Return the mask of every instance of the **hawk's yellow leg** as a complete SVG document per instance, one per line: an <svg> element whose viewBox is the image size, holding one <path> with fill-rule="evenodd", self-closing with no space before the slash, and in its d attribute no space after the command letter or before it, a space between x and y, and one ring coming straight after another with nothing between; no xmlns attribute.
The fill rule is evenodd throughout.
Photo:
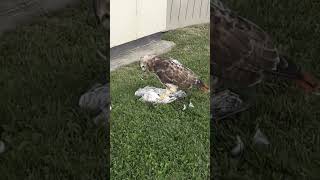
<svg viewBox="0 0 320 180"><path fill-rule="evenodd" d="M171 85L172 84L168 84L167 83L165 92L160 95L160 100L162 100L166 98L172 94L173 93L177 92L177 88L178 90L177 86Z"/></svg>

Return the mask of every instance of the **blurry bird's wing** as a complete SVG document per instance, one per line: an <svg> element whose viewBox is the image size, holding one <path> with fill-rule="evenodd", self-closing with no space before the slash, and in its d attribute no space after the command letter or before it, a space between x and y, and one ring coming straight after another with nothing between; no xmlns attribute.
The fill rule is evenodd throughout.
<svg viewBox="0 0 320 180"><path fill-rule="evenodd" d="M104 27L108 29L109 28L110 16L110 1L108 0L93 0L93 7L95 15L99 23L103 25Z"/></svg>
<svg viewBox="0 0 320 180"><path fill-rule="evenodd" d="M172 59L172 57L170 60L172 64L173 62L173 66L181 71L186 71L184 72L189 74L189 77L197 78L197 75L189 68L185 66L177 60L176 59Z"/></svg>
<svg viewBox="0 0 320 180"><path fill-rule="evenodd" d="M276 70L280 60L277 49L272 42L268 34L259 27L250 21L235 14L231 11L218 8L213 5L211 16L211 38L212 38L211 42L213 62L213 71L221 74L224 78L236 80L249 85L254 84L262 80L264 70Z"/></svg>
<svg viewBox="0 0 320 180"><path fill-rule="evenodd" d="M190 70L186 68L180 63L173 62L172 60L166 59L162 59L161 61L157 61L155 64L155 73L163 84L173 84L179 87L180 88L188 88L192 86L195 82L197 78L195 74Z"/></svg>

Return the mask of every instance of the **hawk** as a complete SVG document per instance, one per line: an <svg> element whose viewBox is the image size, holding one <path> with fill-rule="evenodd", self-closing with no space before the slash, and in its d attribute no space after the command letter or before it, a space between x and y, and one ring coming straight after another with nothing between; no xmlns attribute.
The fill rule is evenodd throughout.
<svg viewBox="0 0 320 180"><path fill-rule="evenodd" d="M228 83L238 87L251 87L263 81L266 76L271 75L271 77L282 77L296 81L298 85L308 92L314 92L319 90L319 83L309 74L301 70L301 68L291 61L284 55L280 54L270 36L261 28L252 22L234 13L221 2L218 0L213 0L211 3L211 12L210 16L211 22L210 26L211 30L210 35L211 40L210 44L211 48L211 72L214 77L216 77L217 86Z"/></svg>
<svg viewBox="0 0 320 180"><path fill-rule="evenodd" d="M191 89L192 87L196 87L205 92L209 92L208 86L201 80L199 78L193 71L186 67L181 64L181 63L174 59L161 58L161 57L154 55L146 55L140 58L140 66L142 70L154 73L158 78L162 84L166 87L165 93L160 95L160 98L163 99L168 96L172 93L176 92L178 89L185 90Z"/></svg>

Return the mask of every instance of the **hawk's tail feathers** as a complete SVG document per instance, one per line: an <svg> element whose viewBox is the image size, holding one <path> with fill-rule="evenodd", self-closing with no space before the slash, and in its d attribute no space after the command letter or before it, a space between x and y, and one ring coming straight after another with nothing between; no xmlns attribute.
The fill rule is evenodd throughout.
<svg viewBox="0 0 320 180"><path fill-rule="evenodd" d="M210 92L210 91L209 87L203 82L204 81L198 80L197 85L198 88L202 91L206 93Z"/></svg>
<svg viewBox="0 0 320 180"><path fill-rule="evenodd" d="M320 83L315 77L308 73L303 71L300 66L296 65L294 62L290 61L287 57L283 56L281 56L281 60L285 62L286 62L284 66L281 66L281 63L277 69L278 70L270 73L276 76L283 77L284 77L288 79L294 80L298 86L304 90L305 92L310 93L308 92L318 93L320 89Z"/></svg>

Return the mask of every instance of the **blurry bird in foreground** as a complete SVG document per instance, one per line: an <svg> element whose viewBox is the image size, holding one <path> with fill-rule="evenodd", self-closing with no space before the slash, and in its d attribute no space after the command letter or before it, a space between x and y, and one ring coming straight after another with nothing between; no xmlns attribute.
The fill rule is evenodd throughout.
<svg viewBox="0 0 320 180"><path fill-rule="evenodd" d="M109 83L105 82L107 83L103 84L98 83L96 84L80 97L79 102L79 106L84 109L91 111L92 113L96 115L95 119L94 117L94 122L97 124L106 124L108 125L109 112L111 107L110 104L111 103L109 89ZM100 25L101 25L107 33L109 29L109 0L93 0L93 7L95 15L99 24ZM103 53L99 50L96 51L102 60L107 61L107 55Z"/></svg>
<svg viewBox="0 0 320 180"><path fill-rule="evenodd" d="M295 81L297 85L307 93L312 93L317 94L320 88L318 80L308 73L303 71L300 67L284 55L280 54L278 50L268 34L254 23L236 14L229 9L219 0L211 0L211 15L210 13L211 22L210 26L211 32L210 36L211 56L211 75L216 77L215 84L212 83L216 90L220 89L224 89L232 87L236 89L249 88L256 85L261 82L267 77L281 77Z"/></svg>

